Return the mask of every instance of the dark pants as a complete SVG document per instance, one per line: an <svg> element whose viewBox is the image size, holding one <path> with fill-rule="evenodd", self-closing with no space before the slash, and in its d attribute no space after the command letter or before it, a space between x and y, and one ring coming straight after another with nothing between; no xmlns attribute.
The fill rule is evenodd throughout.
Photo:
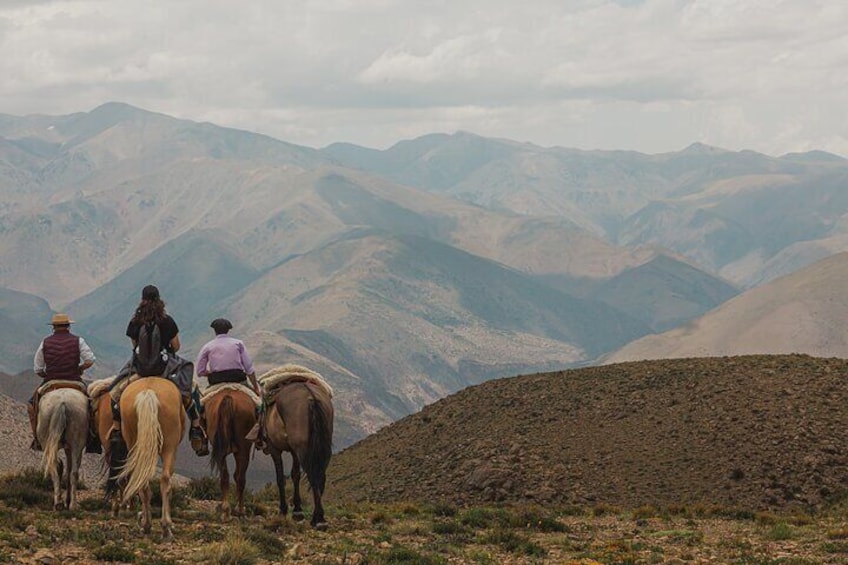
<svg viewBox="0 0 848 565"><path fill-rule="evenodd" d="M208 374L208 381L210 385L214 385L222 383L238 383L245 382L247 378L246 373L240 369L224 370Z"/></svg>

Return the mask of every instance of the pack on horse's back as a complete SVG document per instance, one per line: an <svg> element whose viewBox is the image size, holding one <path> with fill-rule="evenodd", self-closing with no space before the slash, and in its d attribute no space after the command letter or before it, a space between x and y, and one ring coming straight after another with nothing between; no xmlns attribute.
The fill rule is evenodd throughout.
<svg viewBox="0 0 848 565"><path fill-rule="evenodd" d="M158 324L154 323L146 323L141 326L139 330L139 335L135 352L135 366L139 375L144 376L158 376L163 374L165 370L168 356L163 353L164 348L161 342L161 334Z"/></svg>

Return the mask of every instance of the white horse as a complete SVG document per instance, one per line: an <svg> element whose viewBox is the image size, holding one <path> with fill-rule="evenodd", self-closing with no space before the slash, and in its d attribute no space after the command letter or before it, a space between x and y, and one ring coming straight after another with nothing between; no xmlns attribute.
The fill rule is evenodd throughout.
<svg viewBox="0 0 848 565"><path fill-rule="evenodd" d="M58 510L66 506L70 510L77 510L76 494L79 478L79 471L86 443L89 427L88 398L79 390L71 388L60 388L47 393L39 400L39 414L37 430L37 437L43 448L42 466L45 477L49 475L53 481L54 508ZM59 452L62 448L65 454L64 473L60 471L62 465L59 459ZM67 483L66 497L62 499L62 474Z"/></svg>

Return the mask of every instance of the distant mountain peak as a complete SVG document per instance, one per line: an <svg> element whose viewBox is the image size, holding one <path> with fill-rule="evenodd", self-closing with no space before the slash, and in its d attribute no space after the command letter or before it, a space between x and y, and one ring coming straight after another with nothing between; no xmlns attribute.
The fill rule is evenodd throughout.
<svg viewBox="0 0 848 565"><path fill-rule="evenodd" d="M794 152L785 154L779 157L779 158L783 160L811 162L839 162L847 160L843 157L835 154L820 150L811 150L813 151L801 152Z"/></svg>
<svg viewBox="0 0 848 565"><path fill-rule="evenodd" d="M712 155L724 153L728 153L728 150L698 142L694 142L679 152L686 154Z"/></svg>

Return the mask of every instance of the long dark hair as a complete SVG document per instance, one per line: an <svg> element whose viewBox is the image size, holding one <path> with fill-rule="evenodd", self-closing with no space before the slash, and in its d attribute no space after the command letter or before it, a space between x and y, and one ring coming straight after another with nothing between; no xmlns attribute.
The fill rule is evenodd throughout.
<svg viewBox="0 0 848 565"><path fill-rule="evenodd" d="M166 315L165 304L159 297L154 299L142 299L133 316L132 322L139 324L158 323L164 319Z"/></svg>

